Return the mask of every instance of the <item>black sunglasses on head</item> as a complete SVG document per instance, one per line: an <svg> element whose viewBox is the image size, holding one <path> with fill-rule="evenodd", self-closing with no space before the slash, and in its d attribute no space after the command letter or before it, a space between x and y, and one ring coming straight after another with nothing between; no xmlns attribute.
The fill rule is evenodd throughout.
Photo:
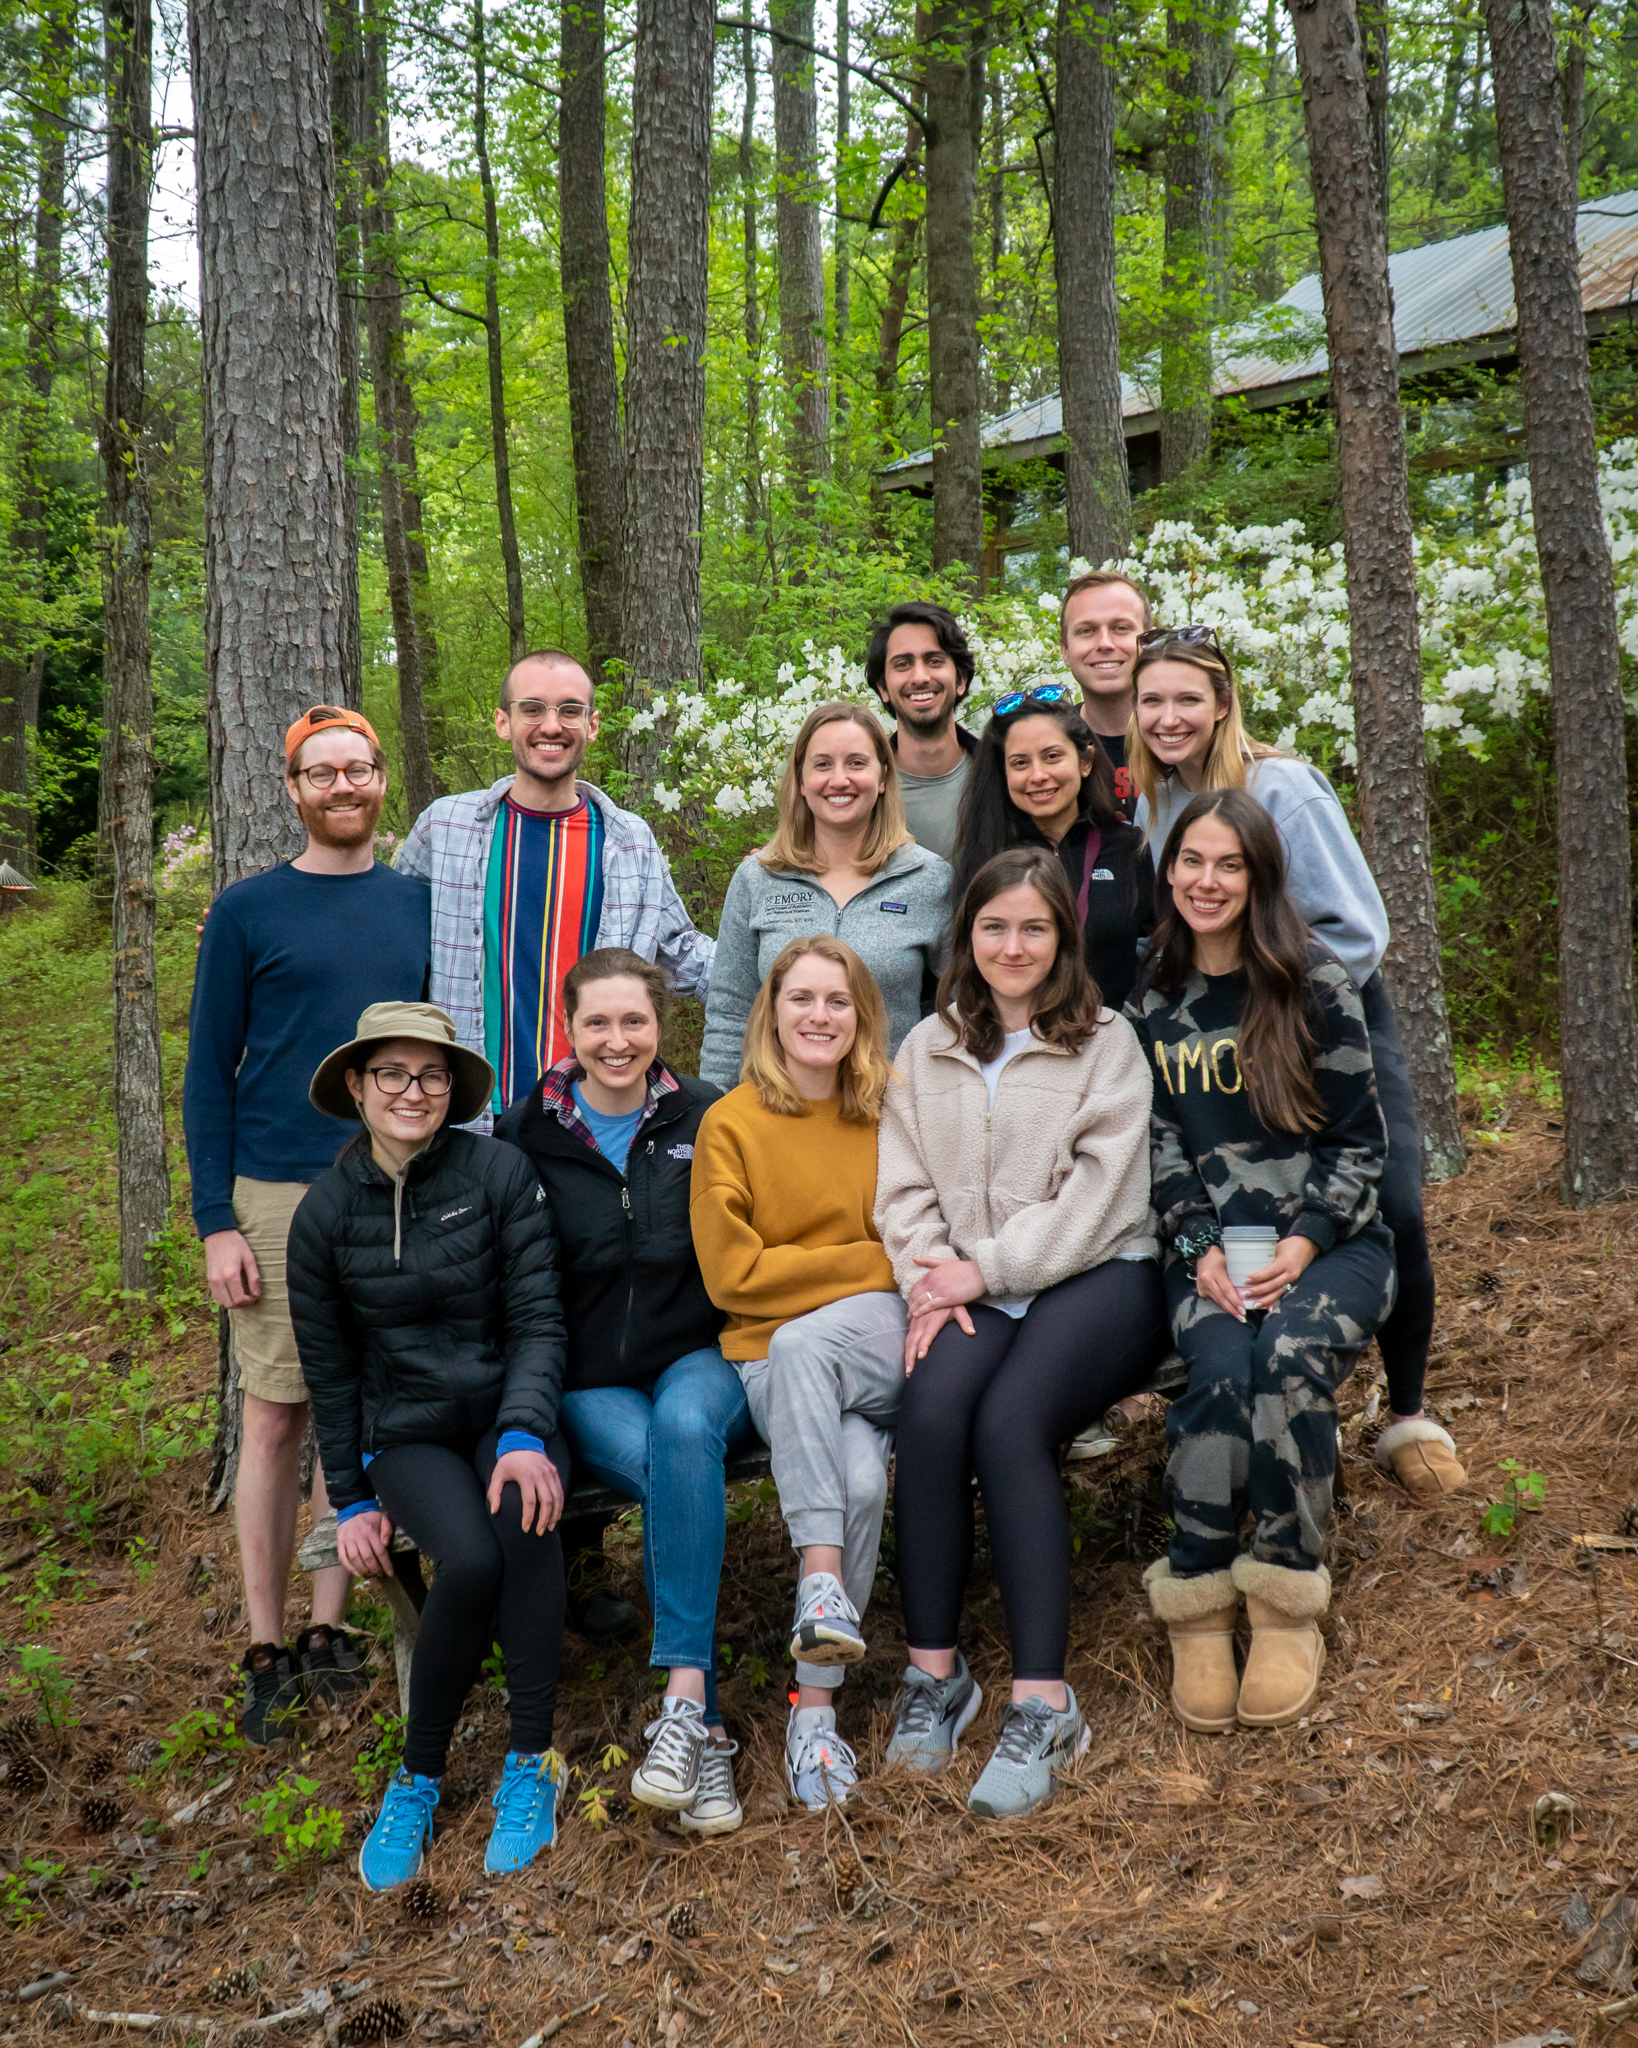
<svg viewBox="0 0 1638 2048"><path fill-rule="evenodd" d="M1184 645L1217 645L1216 628L1206 624L1191 623L1177 628L1156 628L1145 631L1139 636L1138 645L1141 650L1163 641L1175 641Z"/></svg>

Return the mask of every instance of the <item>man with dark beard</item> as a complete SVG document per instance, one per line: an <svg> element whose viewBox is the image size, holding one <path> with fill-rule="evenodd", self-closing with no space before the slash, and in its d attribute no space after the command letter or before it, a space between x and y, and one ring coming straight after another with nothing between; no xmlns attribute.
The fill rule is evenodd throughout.
<svg viewBox="0 0 1638 2048"><path fill-rule="evenodd" d="M291 861L226 888L207 915L196 964L183 1109L195 1224L204 1243L209 1291L230 1315L243 1392L243 1427L234 1505L252 1642L245 1656L244 1736L257 1745L292 1740L303 1703L334 1708L369 1682L343 1626L350 1575L340 1567L314 1575L312 1620L291 1650L285 1642L285 1597L296 1541L300 1452L308 1400L287 1307L285 1249L290 1221L308 1186L335 1163L339 1127L308 1102L309 1080L330 1049L351 1039L360 1010L375 1002L423 1000L429 968L430 898L426 885L376 863L373 842L386 788L385 759L371 725L357 712L318 705L288 728L286 790L308 834L306 849ZM328 1512L322 1473L314 1472L314 1512Z"/></svg>
<svg viewBox="0 0 1638 2048"><path fill-rule="evenodd" d="M892 743L908 827L918 844L948 861L954 861L960 804L977 740L956 722L956 710L972 685L975 663L958 620L946 607L924 600L898 603L873 630L866 656L866 680L897 721Z"/></svg>

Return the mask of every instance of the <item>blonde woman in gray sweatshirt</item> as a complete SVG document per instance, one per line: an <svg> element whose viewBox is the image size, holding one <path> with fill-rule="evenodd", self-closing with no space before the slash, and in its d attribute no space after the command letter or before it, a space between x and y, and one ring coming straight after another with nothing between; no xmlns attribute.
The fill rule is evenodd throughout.
<svg viewBox="0 0 1638 2048"><path fill-rule="evenodd" d="M776 830L766 845L742 862L726 894L714 957L699 1075L726 1091L740 1082L743 1037L753 1002L772 964L792 939L823 934L844 940L871 971L887 1006L890 1056L928 1009L948 947L951 871L946 861L916 844L906 825L894 762L880 721L867 706L833 699L810 712L795 740L781 781Z"/></svg>
<svg viewBox="0 0 1638 2048"><path fill-rule="evenodd" d="M972 1476L977 1475L1012 1647L1012 1683L995 1750L968 1798L988 1818L1025 1814L1050 1796L1055 1775L1086 1746L1087 1728L1065 1678L1072 1546L1058 1468L1059 1447L1147 1379L1170 1345L1150 1204L1149 1135L1152 1079L1132 1026L1105 1008L1085 964L1080 922L1060 863L1045 849L1022 846L997 855L975 876L958 910L937 1012L907 1036L886 1098L879 1142L876 1223L910 1311L895 1490L899 1580L910 1654L887 1760L925 1771L941 1768L978 1711L981 1694L956 1643L973 1542Z"/></svg>

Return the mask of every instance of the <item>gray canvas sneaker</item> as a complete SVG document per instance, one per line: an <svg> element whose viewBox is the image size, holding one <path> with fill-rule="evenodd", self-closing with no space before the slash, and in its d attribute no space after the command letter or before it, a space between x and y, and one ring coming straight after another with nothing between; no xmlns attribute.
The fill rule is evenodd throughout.
<svg viewBox="0 0 1638 2048"><path fill-rule="evenodd" d="M702 1708L692 1700L668 1695L663 1701L661 1716L644 1730L651 1747L630 1781L633 1798L649 1806L672 1812L682 1812L692 1805L697 1793L707 1737Z"/></svg>
<svg viewBox="0 0 1638 2048"><path fill-rule="evenodd" d="M1061 1714L1036 1694L1019 1703L1009 1703L1005 1710L1000 1737L991 1757L969 1795L968 1805L976 1813L990 1818L1017 1817L1034 1810L1052 1795L1054 1776L1088 1748L1090 1737L1072 1690L1066 1687L1067 1706Z"/></svg>
<svg viewBox="0 0 1638 2048"><path fill-rule="evenodd" d="M902 1764L915 1771L933 1772L942 1768L956 1752L961 1737L978 1713L984 1695L958 1651L954 1671L948 1678L938 1679L912 1665L903 1672L894 1729L885 1758L887 1765Z"/></svg>
<svg viewBox="0 0 1638 2048"><path fill-rule="evenodd" d="M738 1830L743 1820L743 1812L735 1788L732 1760L739 1746L725 1736L709 1735L702 1758L697 1789L692 1805L673 1817L672 1826L685 1834L709 1837Z"/></svg>

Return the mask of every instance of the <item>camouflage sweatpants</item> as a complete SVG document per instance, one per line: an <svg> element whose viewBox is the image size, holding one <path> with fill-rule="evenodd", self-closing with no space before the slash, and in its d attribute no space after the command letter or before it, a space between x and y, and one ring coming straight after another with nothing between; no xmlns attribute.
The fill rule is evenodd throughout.
<svg viewBox="0 0 1638 2048"><path fill-rule="evenodd" d="M1394 1303L1396 1283L1392 1238L1379 1220L1314 1261L1276 1309L1240 1322L1198 1295L1182 1261L1168 1257L1164 1278L1174 1337L1189 1371L1188 1389L1171 1404L1166 1424L1171 1451L1163 1488L1173 1527L1169 1556L1174 1576L1191 1576L1228 1568L1241 1547L1240 1531L1248 1509L1253 1519L1251 1552L1259 1560L1299 1570L1320 1564L1331 1514L1336 1452L1336 1392Z"/></svg>

